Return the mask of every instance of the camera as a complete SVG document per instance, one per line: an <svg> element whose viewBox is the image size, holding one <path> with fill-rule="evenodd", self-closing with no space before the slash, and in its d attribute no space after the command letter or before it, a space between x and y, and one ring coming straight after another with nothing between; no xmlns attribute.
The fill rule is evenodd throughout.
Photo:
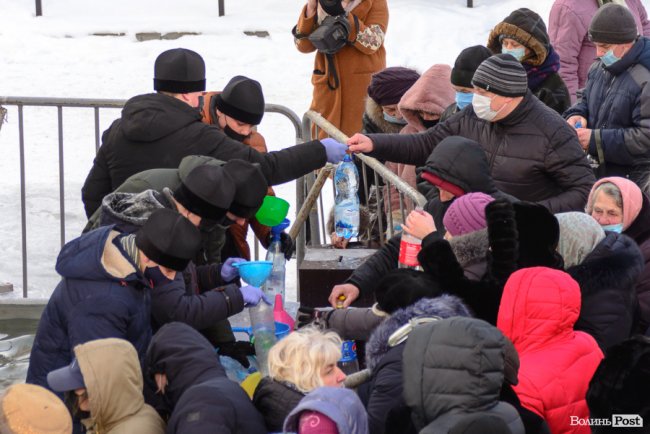
<svg viewBox="0 0 650 434"><path fill-rule="evenodd" d="M347 44L350 31L350 25L346 16L343 14L334 16L327 16L318 28L311 33L308 38L319 52L326 54L335 54Z"/></svg>

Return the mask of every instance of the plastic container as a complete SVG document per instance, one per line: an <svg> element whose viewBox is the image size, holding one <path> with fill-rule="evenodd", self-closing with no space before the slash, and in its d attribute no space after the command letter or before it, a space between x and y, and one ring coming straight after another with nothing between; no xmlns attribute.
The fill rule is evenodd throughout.
<svg viewBox="0 0 650 434"><path fill-rule="evenodd" d="M268 353L270 349L276 342L274 316L272 307L262 301L255 306L249 308L249 312L254 343L257 361L260 373L264 376L268 376Z"/></svg>
<svg viewBox="0 0 650 434"><path fill-rule="evenodd" d="M241 383L251 374L258 371L255 361L253 357L248 357L249 361L252 365L247 369L236 360L228 356L219 356L220 363L224 368L229 379L238 383Z"/></svg>
<svg viewBox="0 0 650 434"><path fill-rule="evenodd" d="M358 194L359 178L358 171L350 155L346 154L343 160L336 169L334 176L334 181L336 190L334 215L335 219L335 231L337 236L343 238L348 239L358 236L360 216L359 211L359 199Z"/></svg>
<svg viewBox="0 0 650 434"><path fill-rule="evenodd" d="M421 249L422 240L403 231L401 234L400 247L398 261L398 268L403 268L420 269L420 265L417 257ZM414 212L423 212L422 207L417 207Z"/></svg>
<svg viewBox="0 0 650 434"><path fill-rule="evenodd" d="M353 340L347 340L342 342L342 356L337 365L347 376L360 370L356 351L356 342ZM342 309L344 301L346 297L342 295L337 298L336 307L338 309Z"/></svg>
<svg viewBox="0 0 650 434"><path fill-rule="evenodd" d="M258 221L263 225L272 227L281 224L286 217L289 209L289 202L281 198L274 196L270 196L266 195L262 204L255 216Z"/></svg>
<svg viewBox="0 0 650 434"><path fill-rule="evenodd" d="M248 261L246 262L240 262L231 264L235 267L238 268L240 277L251 286L261 287L271 273L273 264L271 261Z"/></svg>
<svg viewBox="0 0 650 434"><path fill-rule="evenodd" d="M286 336L291 332L291 328L286 324L275 321L275 332L276 340L280 340ZM246 333L251 341L254 341L252 327L232 327L232 331L236 333Z"/></svg>
<svg viewBox="0 0 650 434"><path fill-rule="evenodd" d="M266 260L272 262L272 270L262 289L271 300L275 300L276 295L280 294L283 301L285 292L285 281L286 259L282 250L281 237L281 233L289 226L290 222L288 219L284 219L281 224L274 226L271 232L272 236L272 240L267 251Z"/></svg>

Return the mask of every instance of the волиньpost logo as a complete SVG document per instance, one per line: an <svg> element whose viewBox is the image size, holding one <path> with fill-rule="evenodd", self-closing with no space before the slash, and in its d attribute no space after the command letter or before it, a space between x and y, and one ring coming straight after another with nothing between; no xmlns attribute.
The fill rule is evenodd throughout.
<svg viewBox="0 0 650 434"><path fill-rule="evenodd" d="M607 426L625 428L639 428L643 427L643 419L640 415L630 414L613 414L611 419L603 418L581 418L577 416L571 416L570 423L571 426Z"/></svg>

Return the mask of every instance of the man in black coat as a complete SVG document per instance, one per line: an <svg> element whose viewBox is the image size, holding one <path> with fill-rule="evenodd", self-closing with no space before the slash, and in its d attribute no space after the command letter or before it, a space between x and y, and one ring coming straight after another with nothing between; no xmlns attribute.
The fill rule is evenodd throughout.
<svg viewBox="0 0 650 434"><path fill-rule="evenodd" d="M183 323L174 322L165 325L153 336L145 361L146 371L153 376L158 387L158 393L163 395L168 406L165 410L170 413L166 432L170 434L179 433L203 433L254 434L267 432L262 416L255 408L243 389L236 383L228 379L211 344L195 330Z"/></svg>
<svg viewBox="0 0 650 434"><path fill-rule="evenodd" d="M421 134L401 135L355 135L347 141L351 151L368 153L375 157L389 161L419 166L423 165L430 153L444 138L454 135L459 135L479 142L487 155L491 175L500 190L521 200L540 203L554 213L565 211L584 209L589 190L595 179L585 155L581 148L574 130L556 113L544 105L528 90L525 69L511 55L499 54L485 60L476 71L472 81L475 91L471 106Z"/></svg>
<svg viewBox="0 0 650 434"><path fill-rule="evenodd" d="M201 122L202 93L205 89L205 64L200 55L190 50L178 48L166 51L159 55L155 62L154 87L157 93L139 95L130 99L124 107L121 118L116 120L102 136L102 143L82 189L82 197L87 217L91 216L100 205L103 197L118 187L130 176L145 170L157 168L177 168L182 158L188 155L206 155L225 161L236 158L259 164L269 184L274 185L290 181L323 166L328 161L337 164L343 157L346 147L332 139L315 140L279 151L263 154L225 135L220 129Z"/></svg>

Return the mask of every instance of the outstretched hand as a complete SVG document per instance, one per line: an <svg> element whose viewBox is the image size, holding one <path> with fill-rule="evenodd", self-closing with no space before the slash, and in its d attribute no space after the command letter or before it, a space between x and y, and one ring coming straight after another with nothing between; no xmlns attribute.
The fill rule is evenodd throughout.
<svg viewBox="0 0 650 434"><path fill-rule="evenodd" d="M226 282L230 282L239 276L239 272L238 268L234 267L233 264L243 262L247 262L246 259L233 257L235 258L228 258L222 265L220 274L223 281Z"/></svg>
<svg viewBox="0 0 650 434"><path fill-rule="evenodd" d="M372 140L368 137L359 133L357 133L348 139L347 144L351 152L358 153L368 153L373 151L374 147Z"/></svg>

